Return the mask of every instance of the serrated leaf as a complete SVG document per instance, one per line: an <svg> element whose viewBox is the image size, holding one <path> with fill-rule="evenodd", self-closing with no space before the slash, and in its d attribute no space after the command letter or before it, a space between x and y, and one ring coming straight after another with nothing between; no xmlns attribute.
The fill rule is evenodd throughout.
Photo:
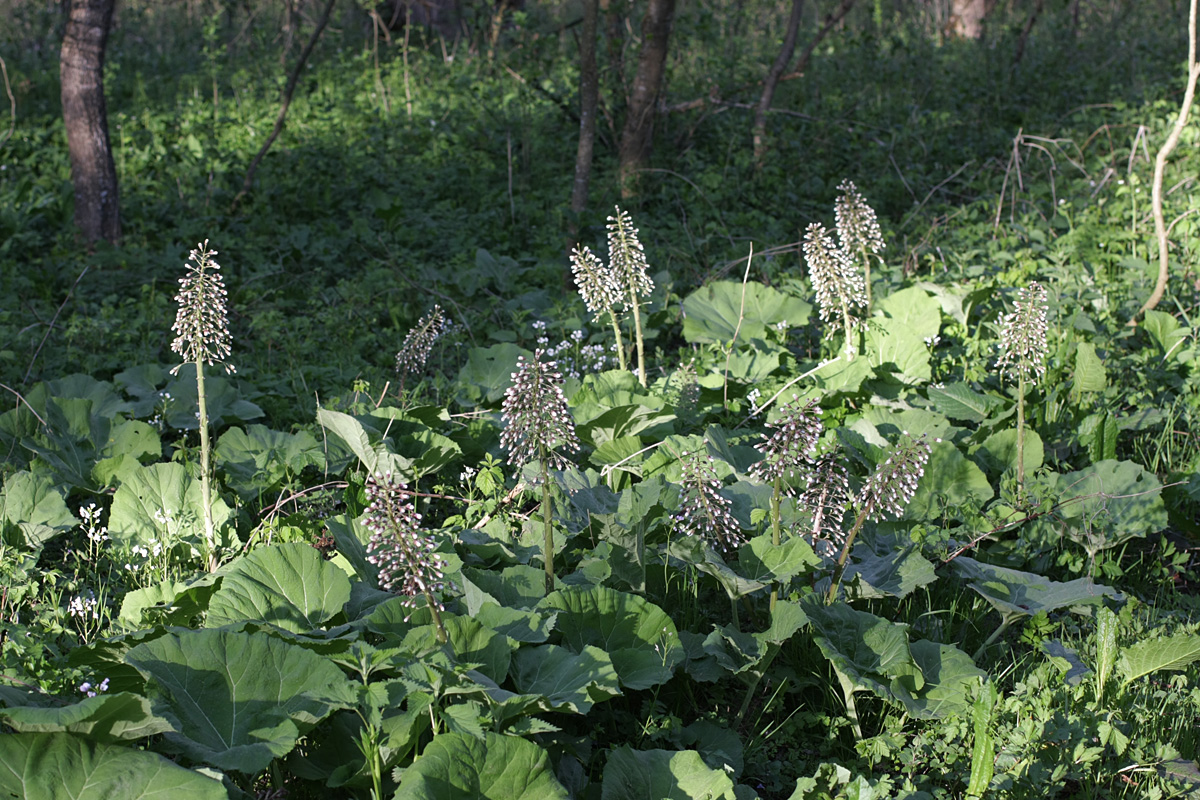
<svg viewBox="0 0 1200 800"><path fill-rule="evenodd" d="M1103 392L1107 385L1107 377L1103 363L1097 354L1095 344L1088 342L1078 342L1075 357L1075 365L1071 393L1073 399L1076 404L1080 403L1084 392Z"/></svg>
<svg viewBox="0 0 1200 800"><path fill-rule="evenodd" d="M435 736L413 765L404 770L393 800L463 800L470 797L479 800L565 800L570 796L555 776L548 754L534 743L520 738L488 732L482 739L457 733L446 733Z"/></svg>
<svg viewBox="0 0 1200 800"><path fill-rule="evenodd" d="M601 791L601 800L712 800L736 800L733 782L723 769L714 769L705 764L699 753L691 750L680 751L654 750L637 751L625 745L610 751L604 770Z"/></svg>
<svg viewBox="0 0 1200 800"><path fill-rule="evenodd" d="M246 621L268 623L284 630L301 633L313 630L339 612L350 597L350 582L343 571L323 559L318 551L309 544L297 542L258 548L236 562L225 574L221 586L210 600L206 627L216 627Z"/></svg>
<svg viewBox="0 0 1200 800"><path fill-rule="evenodd" d="M910 651L906 626L888 621L867 612L858 611L841 602L828 605L811 597L801 604L811 623L815 642L834 667L859 687L868 689L884 697L894 696L890 685L896 680L910 693L918 691L924 686L924 678Z"/></svg>
<svg viewBox="0 0 1200 800"><path fill-rule="evenodd" d="M108 529L114 541L127 545L149 545L153 540L168 546L181 541L201 550L204 541L203 500L200 482L188 475L184 465L173 462L161 462L135 470L116 491L110 511ZM234 512L214 491L212 502L212 515L220 546L231 546L237 541L230 522Z"/></svg>
<svg viewBox="0 0 1200 800"><path fill-rule="evenodd" d="M663 610L643 598L603 586L568 587L552 593L539 603L538 609L559 611L557 628L565 645L580 653L591 644L608 652L624 687L641 690L670 680L676 666L684 660L685 655L680 645L675 624Z"/></svg>
<svg viewBox="0 0 1200 800"><path fill-rule="evenodd" d="M894 686L896 693L910 715L919 719L943 719L952 715L965 716L971 709L976 688L980 681L987 679L987 673L977 667L968 655L955 647L918 639L910 645L910 651L924 678L925 684L919 691L912 693L906 691L902 682Z"/></svg>
<svg viewBox="0 0 1200 800"><path fill-rule="evenodd" d="M514 654L510 669L513 683L521 694L538 695L544 699L541 705L544 711L565 711L586 715L593 705L620 694L619 681L615 668L607 653L597 647L585 646L579 654L555 645L522 648Z"/></svg>
<svg viewBox="0 0 1200 800"><path fill-rule="evenodd" d="M1004 616L1032 615L1042 611L1048 612L1075 606L1099 604L1106 596L1118 601L1124 600L1122 593L1084 578L1068 582L1057 582L1032 573L986 564L961 555L950 563L955 571L966 580L972 588L987 600Z"/></svg>
<svg viewBox="0 0 1200 800"><path fill-rule="evenodd" d="M193 800L227 800L228 794L221 782L179 766L158 754L84 739L68 733L47 733L43 734L0 734L0 793L27 800L170 800L183 797Z"/></svg>
<svg viewBox="0 0 1200 800"><path fill-rule="evenodd" d="M1124 649L1118 661L1125 685L1146 675L1162 670L1181 670L1200 660L1200 634L1177 633L1169 636L1139 642Z"/></svg>
<svg viewBox="0 0 1200 800"><path fill-rule="evenodd" d="M994 411L1004 403L1001 398L976 392L964 383L952 383L941 387L931 386L927 388L927 396L937 410L949 418L978 424L988 419Z"/></svg>
<svg viewBox="0 0 1200 800"><path fill-rule="evenodd" d="M1060 498L1070 501L1059 505L1058 514L1070 523L1066 528L1067 535L1092 547L1102 538L1102 549L1118 546L1129 539L1159 532L1166 527L1168 520L1161 493L1162 486L1157 477L1139 465L1129 461L1104 460L1082 470L1058 476L1054 486Z"/></svg>
<svg viewBox="0 0 1200 800"><path fill-rule="evenodd" d="M213 454L215 463L229 477L229 486L244 500L254 499L263 493L282 484L290 476L296 476L309 466L322 466L325 462L323 448L313 435L305 431L293 434L272 430L262 425L250 425L244 430L239 427L229 429L218 440Z"/></svg>
<svg viewBox="0 0 1200 800"><path fill-rule="evenodd" d="M768 329L782 322L793 328L807 324L813 306L803 300L757 282L714 281L690 294L683 302L683 337L690 343L713 343L727 346L732 342L737 345L749 344L752 340L765 338ZM735 329L738 336L734 342Z"/></svg>
<svg viewBox="0 0 1200 800"><path fill-rule="evenodd" d="M190 758L222 769L254 774L266 768L273 760L291 751L302 734L335 709L350 706L356 697L352 687L338 666L316 654L270 636L219 630L203 630L168 634L136 646L123 659L147 678L147 691L156 712L174 721L176 732L164 734L166 739Z"/></svg>
<svg viewBox="0 0 1200 800"><path fill-rule="evenodd" d="M67 706L44 707L24 706L0 708L0 719L19 732L67 732L79 734L96 741L107 742L136 739L171 730L171 722L152 713L150 703L146 698L127 692L98 694Z"/></svg>

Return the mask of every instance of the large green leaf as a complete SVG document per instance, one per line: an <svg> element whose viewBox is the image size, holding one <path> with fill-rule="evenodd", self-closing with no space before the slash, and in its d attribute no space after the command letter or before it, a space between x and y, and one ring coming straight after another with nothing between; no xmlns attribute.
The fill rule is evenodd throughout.
<svg viewBox="0 0 1200 800"><path fill-rule="evenodd" d="M620 693L617 673L607 653L596 647L586 646L577 654L568 649L550 644L537 647L523 647L513 655L511 669L513 683L521 694L537 695L544 699L541 705L547 711L560 711L587 714L593 704L607 700Z"/></svg>
<svg viewBox="0 0 1200 800"><path fill-rule="evenodd" d="M216 375L211 368L206 371L205 382L206 408L210 425L215 429L231 423L252 421L262 417L264 412L258 405L243 397L241 388L230 379ZM195 430L199 427L196 412L198 405L195 365L188 365L180 370L178 376L169 380L163 392L172 399L166 405L165 418L170 427L182 430Z"/></svg>
<svg viewBox="0 0 1200 800"><path fill-rule="evenodd" d="M1050 612L1063 608L1099 604L1106 596L1121 601L1121 593L1085 578L1067 582L1056 582L1036 574L983 563L961 555L951 562L954 569L977 592L987 600L1004 616L1032 615L1042 611Z"/></svg>
<svg viewBox="0 0 1200 800"><path fill-rule="evenodd" d="M0 719L19 732L68 732L80 734L97 741L132 740L171 730L171 722L152 713L150 702L140 695L124 692L97 694L66 706L20 706L0 708Z"/></svg>
<svg viewBox="0 0 1200 800"><path fill-rule="evenodd" d="M815 642L837 670L851 680L857 687L866 688L884 697L894 696L893 684L897 684L910 694L924 687L924 677L910 650L906 625L891 622L869 613L855 610L844 603L825 604L812 597L802 603L812 625Z"/></svg>
<svg viewBox="0 0 1200 800"><path fill-rule="evenodd" d="M301 735L336 708L351 706L355 693L338 666L312 652L269 636L221 630L201 630L168 634L130 649L124 660L143 674L156 712L173 720L177 732L165 734L167 741L190 758L224 769L254 774L266 768L273 759L290 752Z"/></svg>
<svg viewBox="0 0 1200 800"><path fill-rule="evenodd" d="M715 281L695 291L683 301L683 335L686 340L693 343L715 343L728 346L734 339L734 334L737 329L737 344L749 344L752 340L765 338L767 327L785 323L793 329L807 324L812 308L809 303L757 282Z"/></svg>
<svg viewBox="0 0 1200 800"><path fill-rule="evenodd" d="M320 425L347 445L368 472L372 474L392 473L407 481L412 480L412 461L392 451L389 441L382 436L379 431L365 425L363 420L345 413L322 408L317 409L317 420Z"/></svg>
<svg viewBox="0 0 1200 800"><path fill-rule="evenodd" d="M787 581L811 566L816 566L822 563L811 547L803 538L795 536L783 541L778 547L774 545L771 535L763 534L750 540L739 548L738 564L740 572L750 579L764 583Z"/></svg>
<svg viewBox="0 0 1200 800"><path fill-rule="evenodd" d="M1060 504L1058 515L1068 521L1067 535L1080 541L1091 539L1093 544L1102 538L1104 547L1114 547L1134 537L1142 537L1162 530L1167 524L1167 514L1161 494L1162 486L1156 476L1133 462L1105 460L1079 471L1058 476L1055 486L1060 500L1070 501Z"/></svg>
<svg viewBox="0 0 1200 800"><path fill-rule="evenodd" d="M530 354L513 343L500 343L487 348L475 347L468 351L467 362L460 371L456 384L460 387L458 400L467 405L494 404L503 397L505 391L512 383L512 375L515 371L518 357Z"/></svg>
<svg viewBox="0 0 1200 800"><path fill-rule="evenodd" d="M939 333L941 325L941 305L937 299L930 297L923 288L909 287L888 295L876 302L873 309L876 314L883 314L907 326L923 340L931 339Z"/></svg>
<svg viewBox="0 0 1200 800"><path fill-rule="evenodd" d="M951 383L944 386L930 386L927 390L927 396L937 410L949 418L978 424L989 418L994 411L1005 402L1001 398L976 392L964 383Z"/></svg>
<svg viewBox="0 0 1200 800"><path fill-rule="evenodd" d="M68 733L45 733L41 734L0 734L0 795L27 800L175 800L180 797L192 800L227 800L228 794L220 781L181 767L158 754L87 740Z"/></svg>
<svg viewBox="0 0 1200 800"><path fill-rule="evenodd" d="M259 548L235 562L225 574L221 585L210 601L206 625L212 627L246 621L269 623L282 629L297 633L313 630L339 612L351 596L350 581L342 570L322 558L319 552L308 543L288 543Z"/></svg>
<svg viewBox="0 0 1200 800"><path fill-rule="evenodd" d="M115 542L148 545L152 540L169 546L181 541L199 549L204 540L203 500L200 482L188 475L184 465L173 462L164 462L142 467L131 473L114 495L109 518L109 532ZM235 540L230 521L234 513L219 496L213 493L212 514L219 545L230 546Z"/></svg>
<svg viewBox="0 0 1200 800"><path fill-rule="evenodd" d="M322 466L325 462L323 448L313 435L305 431L293 434L272 430L262 425L250 425L244 430L239 427L231 428L221 436L214 449L214 463L227 474L229 486L245 501L254 499L268 490L279 487L287 478L297 476L308 466Z"/></svg>
<svg viewBox="0 0 1200 800"><path fill-rule="evenodd" d="M0 539L10 546L38 548L49 538L69 530L79 523L67 507L62 493L55 487L49 478L37 476L23 470L6 477L0 499Z"/></svg>
<svg viewBox="0 0 1200 800"><path fill-rule="evenodd" d="M932 443L930 459L911 499L905 510L905 518L916 520L940 520L948 512L952 514L960 507L975 504L982 504L993 497L994 491L983 472L976 464L966 459L954 445L947 441L936 441Z"/></svg>
<svg viewBox="0 0 1200 800"><path fill-rule="evenodd" d="M1006 470L1015 468L1017 463L1018 433L1016 429L1010 428L995 432L971 452L972 459L977 463L990 475L998 477ZM1031 475L1042 466L1044 458L1044 445L1037 432L1027 427L1024 431L1024 452L1023 457L1026 475Z"/></svg>
<svg viewBox="0 0 1200 800"><path fill-rule="evenodd" d="M925 685L918 692L910 693L897 685L897 695L910 715L919 719L940 719L953 715L965 717L971 708L976 688L982 679L987 679L987 673L977 668L969 656L955 647L918 639L910 645L910 652L924 675Z"/></svg>
<svg viewBox="0 0 1200 800"><path fill-rule="evenodd" d="M698 752L690 750L680 751L657 750L637 751L625 745L610 751L604 770L601 791L601 800L735 800L734 784L724 770L709 767Z"/></svg>
<svg viewBox="0 0 1200 800"><path fill-rule="evenodd" d="M879 368L889 364L893 366L900 381L912 385L921 385L931 380L930 351L920 331L897 319L874 317L870 322L866 336L864 356L872 367Z"/></svg>
<svg viewBox="0 0 1200 800"><path fill-rule="evenodd" d="M882 555L860 548L856 551L861 558L847 567L843 580L847 584L856 579L859 596L868 599L887 597L903 598L918 588L932 583L937 577L933 564L925 558L914 543L902 548L890 550Z"/></svg>
<svg viewBox="0 0 1200 800"><path fill-rule="evenodd" d="M1161 349L1165 359L1178 359L1181 355L1183 348L1183 344L1191 334L1191 328L1184 326L1171 314L1155 310L1151 310L1146 312L1142 326L1152 337Z"/></svg>
<svg viewBox="0 0 1200 800"><path fill-rule="evenodd" d="M685 657L675 624L663 610L643 598L602 586L568 587L550 594L539 605L539 609L560 610L556 626L564 644L579 653L590 645L598 646L609 654L623 686L633 689L643 689L669 680L675 668Z"/></svg>
<svg viewBox="0 0 1200 800"><path fill-rule="evenodd" d="M1160 670L1182 670L1200 660L1200 634L1177 633L1169 636L1142 641L1123 649L1119 661L1119 665L1125 685L1144 676Z"/></svg>
<svg viewBox="0 0 1200 800"><path fill-rule="evenodd" d="M1084 392L1103 392L1107 385L1107 377L1105 368L1103 363L1097 354L1095 344L1088 342L1078 342L1075 357L1075 369L1072 382L1071 395L1075 403L1081 403Z"/></svg>
<svg viewBox="0 0 1200 800"><path fill-rule="evenodd" d="M524 739L489 732L481 739L457 733L447 733L436 736L413 765L404 770L393 800L566 800L570 795L556 778L548 754L537 745Z"/></svg>

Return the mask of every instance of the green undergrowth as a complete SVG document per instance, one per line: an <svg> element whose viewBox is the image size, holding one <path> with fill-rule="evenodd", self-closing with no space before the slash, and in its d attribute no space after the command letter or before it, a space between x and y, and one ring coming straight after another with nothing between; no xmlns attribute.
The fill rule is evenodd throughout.
<svg viewBox="0 0 1200 800"><path fill-rule="evenodd" d="M662 115L652 170L626 209L640 228L653 289L640 306L646 381L618 368L608 318L594 320L570 283L566 207L578 125L558 104L574 102L574 40L550 10L520 12L489 58L485 38L451 51L415 31L409 56L410 116L398 38L381 46L379 76L359 18L345 9L320 45L251 196L231 215L244 167L273 123L282 71L274 31L244 34L130 2L111 41L107 88L126 239L88 252L73 240L66 140L56 115L52 17L25 9L2 46L21 111L15 136L0 148L0 379L10 399L0 417L0 796L134 798L174 790L189 797L802 798L1169 797L1200 794L1200 603L1195 570L1200 494L1194 129L1189 128L1167 174L1174 277L1163 306L1127 326L1154 283L1149 160L1177 111L1181 53L1176 15L1149 4L1089 14L1074 35L1067 15L1048 11L1019 66L1010 62L1021 18L1004 19L982 47L938 42L911 19L880 29L868 6L818 52L805 78L782 84L770 125L771 155L754 167L745 110L729 105ZM170 354L177 285L186 251L205 239L220 254L237 374L206 377L219 568L207 572L195 376ZM871 268L873 305L847 341L823 322L798 242L811 221L829 225L842 179L853 179L878 213L887 245ZM773 55L774 31L681 9L668 90L672 102L708 95L713 79L735 104ZM818 443L848 474L842 534L854 530L844 569L804 504L805 472L771 484L757 468L783 415L811 400L823 426ZM546 472L512 467L506 392L535 351L555 360L579 448ZM387 474L404 482L445 589L412 599L379 590L370 479ZM1048 291L1044 375L1020 389L996 367L1007 316L1032 280ZM912 441L929 446L915 491L888 520L867 514L870 480ZM605 124L581 241L599 252L616 198L614 133ZM438 304L450 321L423 363L395 370L409 330ZM736 536L725 546L688 533L698 500L727 510ZM714 474L697 483L694 458Z"/></svg>

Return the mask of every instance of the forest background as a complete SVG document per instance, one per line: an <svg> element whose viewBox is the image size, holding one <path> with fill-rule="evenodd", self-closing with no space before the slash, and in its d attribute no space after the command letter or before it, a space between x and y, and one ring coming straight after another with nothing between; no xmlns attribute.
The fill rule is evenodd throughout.
<svg viewBox="0 0 1200 800"><path fill-rule="evenodd" d="M109 768L137 776L121 797L184 786L197 797L756 797L1159 797L1200 793L1196 551L1200 528L1196 128L1186 118L1195 84L1194 4L1164 0L942 0L462 2L0 0L0 64L9 114L0 127L0 389L11 401L0 422L0 790L52 798L83 774L96 796L114 796ZM172 326L184 264L209 265L209 246L225 280L230 373L179 364ZM883 249L845 254L869 293L827 287L813 267L814 222L838 231L849 180L877 215ZM606 317L578 295L573 269L586 245L604 265L641 252L647 289ZM561 399L570 428L521 456L522 391L548 414ZM787 426L816 431L790 473L769 473ZM380 555L417 530L427 550L395 556L416 572L390 583ZM812 501L811 488L834 486L817 455L841 458L844 497ZM1010 335L1041 309L1043 340L1018 358ZM278 665L278 675L212 677L246 660ZM877 487L913 481L888 521Z"/></svg>

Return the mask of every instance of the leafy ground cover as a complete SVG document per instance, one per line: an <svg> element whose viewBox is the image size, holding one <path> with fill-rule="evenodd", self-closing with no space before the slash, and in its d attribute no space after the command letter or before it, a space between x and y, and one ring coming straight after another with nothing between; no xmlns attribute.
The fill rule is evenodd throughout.
<svg viewBox="0 0 1200 800"><path fill-rule="evenodd" d="M414 39L406 69L397 42L375 57L348 9L323 42L252 196L230 215L244 165L273 121L281 72L273 27L230 28L148 4L127 3L110 47L108 86L126 233L122 246L87 252L73 241L66 150L56 116L54 15L28 6L18 12L3 46L22 116L0 153L0 377L13 401L1 416L0 793L31 797L504 797L696 798L1157 797L1197 795L1200 632L1195 565L1200 489L1194 128L1167 173L1175 274L1166 303L1135 328L1126 324L1151 289L1150 154L1176 113L1183 43L1172 4L1095 5L1074 34L1066 14L1042 19L1020 64L1011 61L1020 19L982 46L937 42L916 18L876 19L867 7L776 101L804 115L771 117L772 157L755 168L744 113L733 106L663 116L655 165L628 211L644 247L645 267L605 227L617 201L609 152L601 153L590 216L578 221L600 278L618 264L617 289L641 303L578 297L567 250L565 206L577 127L556 101L574 98L573 39L550 10L523 11L495 49ZM188 251L207 239L223 269L235 374L208 369L203 394L211 435L211 497L206 504L195 371L171 351L176 292ZM683 100L759 79L778 34L699 7L679 15L669 93ZM834 210L849 178L879 215L885 248L842 260ZM869 273L870 308L854 291Z"/></svg>

